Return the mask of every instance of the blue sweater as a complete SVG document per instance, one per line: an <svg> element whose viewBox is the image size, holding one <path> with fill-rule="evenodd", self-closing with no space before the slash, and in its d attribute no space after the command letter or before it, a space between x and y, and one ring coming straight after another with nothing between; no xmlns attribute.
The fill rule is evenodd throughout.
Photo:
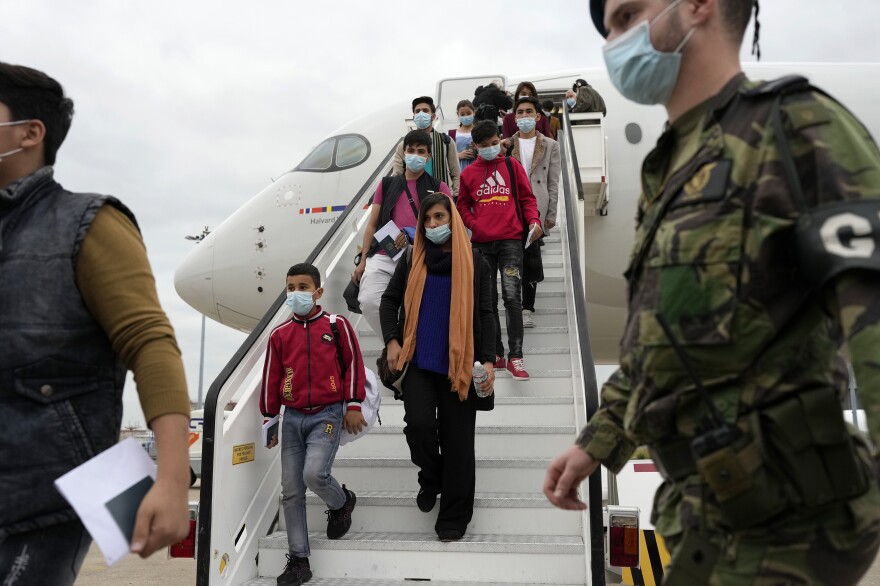
<svg viewBox="0 0 880 586"><path fill-rule="evenodd" d="M427 274L419 312L414 362L420 369L440 373L446 375L449 369L449 324L451 304L451 275L433 275Z"/></svg>

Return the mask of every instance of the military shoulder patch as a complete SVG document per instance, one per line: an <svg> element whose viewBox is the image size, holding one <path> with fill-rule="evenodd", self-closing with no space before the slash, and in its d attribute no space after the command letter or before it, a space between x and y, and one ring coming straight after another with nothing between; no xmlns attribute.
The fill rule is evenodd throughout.
<svg viewBox="0 0 880 586"><path fill-rule="evenodd" d="M683 187L673 200L669 209L673 209L684 206L721 200L726 193L732 167L732 160L724 159L708 163L699 168Z"/></svg>
<svg viewBox="0 0 880 586"><path fill-rule="evenodd" d="M831 121L831 116L827 108L817 100L811 100L807 101L797 102L784 105L783 108L796 131L808 127L828 123Z"/></svg>

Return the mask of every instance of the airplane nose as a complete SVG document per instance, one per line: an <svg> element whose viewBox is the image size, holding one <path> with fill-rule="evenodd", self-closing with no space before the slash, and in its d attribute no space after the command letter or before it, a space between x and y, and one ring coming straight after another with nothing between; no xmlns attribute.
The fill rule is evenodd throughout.
<svg viewBox="0 0 880 586"><path fill-rule="evenodd" d="M201 313L219 322L219 316L213 294L213 275L214 245L213 238L209 237L196 245L175 271L174 282L177 293L188 304Z"/></svg>

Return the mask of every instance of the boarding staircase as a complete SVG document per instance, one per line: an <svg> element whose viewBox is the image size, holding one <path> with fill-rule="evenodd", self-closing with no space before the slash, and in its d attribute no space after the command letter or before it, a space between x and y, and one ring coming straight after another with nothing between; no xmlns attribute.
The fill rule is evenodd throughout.
<svg viewBox="0 0 880 586"><path fill-rule="evenodd" d="M604 584L601 483L597 474L581 488L591 507L586 514L553 509L541 492L547 462L572 443L587 414L596 408L596 381L589 345L578 239L584 206L578 199L575 153L562 139L564 165L557 226L547 237L543 249L545 280L538 287L534 328L525 330L524 354L531 381L514 381L506 371L497 371L495 411L478 413L476 435L476 496L474 517L462 541L441 544L433 530L437 510L427 515L416 508L417 469L412 465L403 433L403 405L383 389L382 422L365 438L339 449L333 468L334 476L358 494L351 531L341 540L326 539L326 505L312 493L307 496L313 578L310 586L392 585L426 581L436 586L548 584L559 585ZM274 326L289 318L281 295L211 388L205 410L205 432L197 559L198 585L272 585L284 567L287 546L280 506L280 450L261 448L257 390L268 336ZM347 316L356 326L366 365L374 367L382 341L357 314L347 313L341 294L352 271L351 257L362 236L367 215L362 210L381 177L389 173L392 149L309 259L324 275L324 308ZM222 410L217 407L236 397L238 405L224 423ZM507 328L502 327L506 347Z"/></svg>

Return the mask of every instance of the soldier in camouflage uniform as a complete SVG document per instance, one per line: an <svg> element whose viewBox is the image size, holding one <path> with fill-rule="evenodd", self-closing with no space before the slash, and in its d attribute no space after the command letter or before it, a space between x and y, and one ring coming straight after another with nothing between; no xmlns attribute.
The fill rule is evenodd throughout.
<svg viewBox="0 0 880 586"><path fill-rule="evenodd" d="M600 464L619 472L638 445L648 445L664 481L656 495L652 521L670 549L673 559L663 584L830 584L855 584L871 564L880 543L880 497L874 470L875 454L856 430L844 423L839 399L847 390L847 368L838 351L846 341L875 446L880 444L880 274L877 217L880 206L880 153L865 127L844 107L799 77L761 83L746 80L739 65L739 48L752 11L752 0L591 0L594 23L610 43L604 51L612 80L624 96L639 102L665 104L670 122L643 166L635 245L628 270L628 319L622 341L620 368L602 388L601 405L573 446L550 463L544 489L551 502L565 509L584 509L575 490ZM844 213L823 236L826 250L799 254L798 233L811 214L847 206L870 211L860 224ZM831 256L853 257L871 256L860 268L811 274ZM668 67L678 54L680 66Z"/></svg>

